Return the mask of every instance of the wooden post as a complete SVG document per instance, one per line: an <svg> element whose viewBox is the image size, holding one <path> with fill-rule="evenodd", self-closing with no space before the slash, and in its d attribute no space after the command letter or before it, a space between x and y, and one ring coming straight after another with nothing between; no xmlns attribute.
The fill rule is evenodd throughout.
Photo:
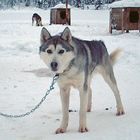
<svg viewBox="0 0 140 140"><path fill-rule="evenodd" d="M112 35L112 8L110 12L110 16L109 27L109 31Z"/></svg>
<svg viewBox="0 0 140 140"><path fill-rule="evenodd" d="M124 31L124 9L122 9L122 25L121 23L122 29L122 34Z"/></svg>
<svg viewBox="0 0 140 140"><path fill-rule="evenodd" d="M69 22L68 24L69 19L68 8L68 0L66 0L66 23L68 26Z"/></svg>
<svg viewBox="0 0 140 140"><path fill-rule="evenodd" d="M139 33L140 31L140 9L138 9L139 16L138 27Z"/></svg>
<svg viewBox="0 0 140 140"><path fill-rule="evenodd" d="M130 26L129 28L130 24L130 20L129 22L130 18L129 20L130 17L129 17L131 10L130 8L126 8L125 15L125 22L124 20L125 24L125 27L126 33L129 33Z"/></svg>

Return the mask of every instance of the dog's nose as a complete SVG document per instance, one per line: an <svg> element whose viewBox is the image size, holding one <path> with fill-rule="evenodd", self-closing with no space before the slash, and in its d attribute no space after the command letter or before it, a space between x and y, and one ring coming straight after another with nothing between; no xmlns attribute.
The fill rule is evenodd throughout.
<svg viewBox="0 0 140 140"><path fill-rule="evenodd" d="M58 63L56 62L51 62L51 64L50 64L53 71L57 71Z"/></svg>

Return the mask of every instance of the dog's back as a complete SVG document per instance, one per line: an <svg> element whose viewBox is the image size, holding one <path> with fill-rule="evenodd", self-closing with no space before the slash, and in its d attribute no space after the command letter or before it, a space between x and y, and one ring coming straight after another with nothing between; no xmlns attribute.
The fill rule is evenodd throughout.
<svg viewBox="0 0 140 140"><path fill-rule="evenodd" d="M100 41L92 40L94 41L81 40L73 37L72 39L73 41L76 46L75 49L76 47L76 53L77 51L76 57L82 59L83 65L84 70L86 68L84 67L89 68L88 72L92 72L95 68L97 65L101 65L109 58L109 54L108 53L105 45L104 42Z"/></svg>

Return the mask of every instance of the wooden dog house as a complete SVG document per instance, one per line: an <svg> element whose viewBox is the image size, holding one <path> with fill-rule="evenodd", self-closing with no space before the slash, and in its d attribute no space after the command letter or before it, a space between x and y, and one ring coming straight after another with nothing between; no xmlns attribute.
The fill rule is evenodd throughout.
<svg viewBox="0 0 140 140"><path fill-rule="evenodd" d="M71 20L70 15L71 17L70 12L70 8L67 8L66 10L66 6L61 4L62 5L58 5L51 9L50 16L50 24L66 24L71 25ZM68 14L66 17L66 12Z"/></svg>
<svg viewBox="0 0 140 140"><path fill-rule="evenodd" d="M115 2L111 5L110 18L110 25L109 30L111 34L113 29L119 30L122 30L122 32L127 31L125 32L129 32L129 30L139 30L140 32L140 0L125 0L121 1Z"/></svg>

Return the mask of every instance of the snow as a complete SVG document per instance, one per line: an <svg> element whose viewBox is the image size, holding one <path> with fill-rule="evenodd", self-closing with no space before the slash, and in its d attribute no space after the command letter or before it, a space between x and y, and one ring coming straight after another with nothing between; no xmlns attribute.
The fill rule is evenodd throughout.
<svg viewBox="0 0 140 140"><path fill-rule="evenodd" d="M140 0L123 0L115 2L110 5L111 8L115 8L128 7L140 7Z"/></svg>
<svg viewBox="0 0 140 140"><path fill-rule="evenodd" d="M137 31L131 31L123 34L119 31L109 34L109 10L84 10L72 9L72 26L69 26L73 35L82 39L100 39L104 41L109 51L110 52L119 47L123 49L123 54L114 67L115 74L124 106L126 112L125 116L115 117L116 110L114 97L110 89L99 75L95 76L92 82L93 94L93 105L92 112L87 113L87 120L89 131L90 132L82 134L78 132L79 112L70 112L70 119L67 133L58 135L54 134L55 130L59 126L61 118L61 104L59 94L59 89L56 83L55 88L36 112L25 118L13 119L0 117L0 140L62 140L60 139L71 140L73 139L80 140L139 140L140 138L140 96L139 92L140 74L140 33ZM31 18L33 13L36 12L43 17L43 23L52 35L56 34L62 31L67 26L61 25L49 25L49 10L29 9L24 9L20 10L10 10L0 11L0 87L0 112L11 114L22 114L32 109L41 99L50 85L52 80L52 75L45 65L40 59L38 52L40 37L40 32L42 27L31 26ZM77 90L73 89L72 88L71 95L70 109L75 110L79 110L79 96Z"/></svg>
<svg viewBox="0 0 140 140"><path fill-rule="evenodd" d="M57 5L52 8L52 9L61 8L66 8L66 4L63 4L61 3ZM71 8L70 4L69 6L68 4L68 8Z"/></svg>

